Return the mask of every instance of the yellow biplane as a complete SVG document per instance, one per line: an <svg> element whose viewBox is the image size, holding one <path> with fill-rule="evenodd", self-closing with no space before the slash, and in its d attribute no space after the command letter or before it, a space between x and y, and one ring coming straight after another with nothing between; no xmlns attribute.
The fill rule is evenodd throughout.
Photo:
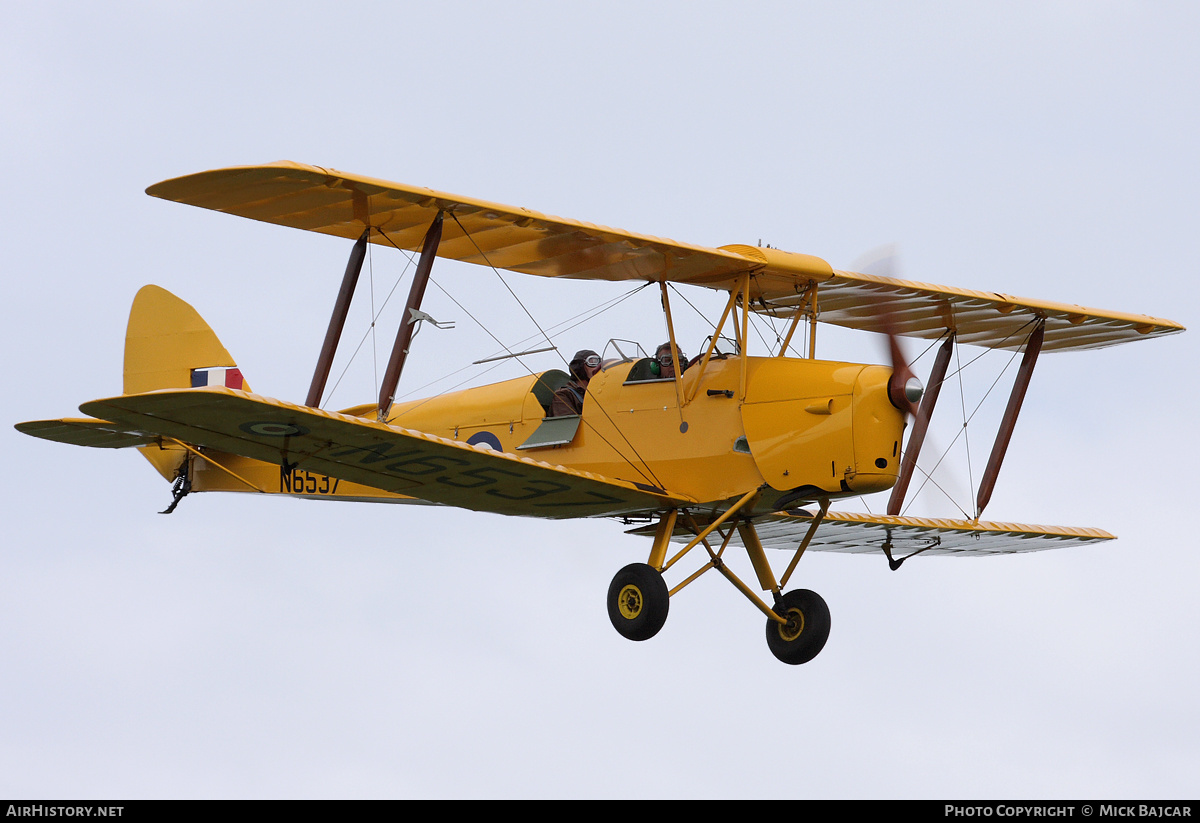
<svg viewBox="0 0 1200 823"><path fill-rule="evenodd" d="M979 518L988 503L1036 361L1041 351L1096 348L1183 331L1172 321L835 270L821 258L755 246L700 247L317 167L284 162L210 171L158 183L147 190L152 196L355 241L308 394L302 405L251 393L234 360L191 306L157 286L145 286L134 300L127 331L123 394L82 404L86 417L21 423L19 431L49 440L102 448L137 447L173 486L172 510L188 492L237 491L361 501L418 502L538 518L618 518L652 540L648 560L619 570L608 589L608 613L618 632L633 641L652 638L665 623L670 597L704 572L715 568L765 614L768 647L783 663L800 664L818 655L828 637L831 616L823 599L811 590L784 590L805 551L881 552L894 569L912 555L981 555L1031 551L1112 539L1104 530L986 522ZM395 402L396 387L417 326L433 320L419 308L436 256L544 277L657 283L669 335L669 357L622 351L572 375L557 369L410 402ZM899 516L955 343L1024 353L969 520ZM337 412L319 406L369 242L421 253L378 400ZM662 368L680 361L667 285L704 287L729 296L703 353L684 368ZM817 322L888 334L891 367L819 360L814 356ZM897 335L940 342L926 390L900 355ZM748 354L748 330L752 314L786 321L786 336L760 357ZM886 516L830 512L831 500L892 489ZM581 413L551 415L553 396L573 381L585 391ZM702 546L702 566L669 592L662 573ZM741 580L723 560L731 544L745 548L757 581ZM766 548L788 549L792 557L781 577L771 568ZM799 328L807 330L807 357L785 356Z"/></svg>

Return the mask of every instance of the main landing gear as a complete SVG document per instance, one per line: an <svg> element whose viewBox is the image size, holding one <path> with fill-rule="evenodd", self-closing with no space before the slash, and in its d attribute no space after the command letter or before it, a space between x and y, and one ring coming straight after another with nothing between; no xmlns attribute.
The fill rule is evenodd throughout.
<svg viewBox="0 0 1200 823"><path fill-rule="evenodd" d="M769 618L766 625L766 636L768 647L777 659L791 665L803 664L813 659L824 647L830 631L830 612L823 598L815 592L805 589L798 589L786 593L778 598L773 611L776 616L786 619L785 624Z"/></svg>
<svg viewBox="0 0 1200 823"><path fill-rule="evenodd" d="M635 562L621 569L613 579L608 592L608 612L612 624L621 635L629 640L640 641L646 640L656 635L665 623L669 607L669 593L662 575L650 565Z"/></svg>
<svg viewBox="0 0 1200 823"><path fill-rule="evenodd" d="M811 661L823 648L828 638L831 621L828 606L820 595L807 589L781 591L828 510L828 501L824 501L781 580L777 583L753 525L748 519L736 520L737 512L750 509L758 494L756 490L748 494L702 529L690 514L671 511L662 516L657 526L648 563L634 563L620 570L609 586L607 604L610 620L620 634L630 640L643 641L655 636L665 623L669 609L669 597L710 569L716 569L767 616L766 635L768 648L777 659L792 666ZM769 606L744 582L735 576L723 561L724 552L736 532L746 550L762 590L774 594L774 606ZM708 562L673 590L669 591L661 574L699 544L703 546L709 556ZM684 525L695 537L667 562L666 551L681 516ZM715 551L707 538L718 535L723 541Z"/></svg>

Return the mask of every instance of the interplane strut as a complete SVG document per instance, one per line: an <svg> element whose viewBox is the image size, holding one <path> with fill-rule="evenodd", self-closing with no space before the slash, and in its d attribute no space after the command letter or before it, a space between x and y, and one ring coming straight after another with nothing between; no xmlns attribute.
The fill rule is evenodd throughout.
<svg viewBox="0 0 1200 823"><path fill-rule="evenodd" d="M1021 408L1044 338L1045 324L1040 321L1029 338L991 454L978 490L975 515L977 520L989 501Z"/></svg>
<svg viewBox="0 0 1200 823"><path fill-rule="evenodd" d="M410 345L416 326L412 312L420 307L441 238L444 213L439 211L425 236L420 257L392 352L380 391L378 406L378 416L381 421L385 420L393 402L399 378L408 354Z"/></svg>
<svg viewBox="0 0 1200 823"><path fill-rule="evenodd" d="M348 313L351 302L365 257L366 247L371 231L369 226L354 244L347 265L307 397L305 405L315 408L319 406Z"/></svg>

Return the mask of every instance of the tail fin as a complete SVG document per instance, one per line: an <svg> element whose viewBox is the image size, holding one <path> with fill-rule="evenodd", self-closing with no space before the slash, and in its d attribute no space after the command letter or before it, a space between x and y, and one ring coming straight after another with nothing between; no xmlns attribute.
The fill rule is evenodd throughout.
<svg viewBox="0 0 1200 823"><path fill-rule="evenodd" d="M187 388L217 383L248 390L233 359L212 330L191 305L156 285L148 285L140 289L133 302L127 328L124 362L124 394L133 394L168 388ZM180 447L146 446L138 449L167 480L174 480L188 453Z"/></svg>
<svg viewBox="0 0 1200 823"><path fill-rule="evenodd" d="M240 379L236 363L212 330L191 305L158 286L146 285L138 292L132 305L127 329L124 362L124 394L133 394L165 388L186 388L213 383L202 381L220 376L222 385ZM233 387L249 390L244 382ZM225 370L219 374L204 374L219 369Z"/></svg>

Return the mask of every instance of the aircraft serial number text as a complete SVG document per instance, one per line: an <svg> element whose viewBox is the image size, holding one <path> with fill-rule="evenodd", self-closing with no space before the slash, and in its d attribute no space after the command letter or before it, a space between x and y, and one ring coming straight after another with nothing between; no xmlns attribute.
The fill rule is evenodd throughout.
<svg viewBox="0 0 1200 823"><path fill-rule="evenodd" d="M332 495L336 493L339 482L339 478L332 478L328 476L297 469L289 472L281 472L280 483L280 492L291 494Z"/></svg>

